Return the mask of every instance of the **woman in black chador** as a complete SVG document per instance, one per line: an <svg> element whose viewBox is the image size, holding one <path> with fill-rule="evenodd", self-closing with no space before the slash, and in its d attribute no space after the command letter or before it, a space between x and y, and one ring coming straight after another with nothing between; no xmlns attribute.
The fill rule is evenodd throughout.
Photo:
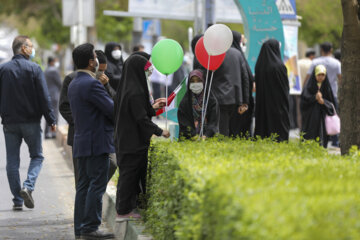
<svg viewBox="0 0 360 240"><path fill-rule="evenodd" d="M165 99L159 99L154 102L149 91L149 84L148 77L151 73L152 66L148 60L151 56L134 53L125 61L122 76L115 99L115 143L117 158L119 169L119 179L117 189L116 209L118 214L118 219L122 220L130 218L138 218L141 216L133 210L137 207L137 199L140 192L145 192L145 183L148 159L147 159L151 136L154 134L160 136L169 137L169 132L161 129L151 121L151 117L155 115L155 111L165 105Z"/></svg>
<svg viewBox="0 0 360 240"><path fill-rule="evenodd" d="M231 132L230 130L230 135L235 136L251 136L251 128L252 120L254 109L254 100L252 96L253 85L254 83L254 78L249 65L242 50L240 46L241 40L242 42L242 37L240 33L232 30L233 36L233 45L241 54L243 69L247 70L242 72L243 77L243 81L248 81L248 89L247 87L248 94L244 93L245 99L249 99L245 107L246 111L240 113L234 114L231 119L230 126Z"/></svg>
<svg viewBox="0 0 360 240"><path fill-rule="evenodd" d="M273 134L277 135L276 141L288 141L290 125L289 114L289 83L287 74L287 70L281 59L280 44L276 39L270 39L265 42L262 47L256 63L255 70L256 96L256 101L255 115L256 119L255 128L255 136L259 136L263 138L269 137Z"/></svg>
<svg viewBox="0 0 360 240"><path fill-rule="evenodd" d="M187 87L187 91L182 100L179 106L178 112L179 132L180 137L190 138L200 134L201 127L202 121L202 111L204 91L204 86L205 80L204 76L205 74L202 70L196 69L189 73L189 75ZM219 116L218 105L216 99L211 92L206 113L204 124L204 132L203 136L207 137L211 137L219 131Z"/></svg>
<svg viewBox="0 0 360 240"><path fill-rule="evenodd" d="M301 95L301 100L300 104L302 117L302 132L304 132L304 139L311 139L315 140L319 137L320 144L326 148L328 141L328 136L326 132L325 123L325 116L326 114L331 116L334 115L335 101L331 87L328 78L326 74L326 69L324 65L317 65L314 70L306 84Z"/></svg>

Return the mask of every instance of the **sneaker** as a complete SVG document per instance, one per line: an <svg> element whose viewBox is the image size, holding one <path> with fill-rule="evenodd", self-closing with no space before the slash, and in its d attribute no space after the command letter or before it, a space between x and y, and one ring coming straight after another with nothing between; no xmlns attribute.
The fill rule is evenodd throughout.
<svg viewBox="0 0 360 240"><path fill-rule="evenodd" d="M21 205L15 205L17 204L13 205L13 209L12 207L13 211L22 211L23 210L23 206Z"/></svg>
<svg viewBox="0 0 360 240"><path fill-rule="evenodd" d="M25 188L22 188L21 192L20 190L20 195L24 200L24 205L28 208L32 208L30 209L34 208L34 201L31 194L32 192L29 190Z"/></svg>
<svg viewBox="0 0 360 240"><path fill-rule="evenodd" d="M116 222L131 221L137 220L141 219L141 215L138 213L136 213L133 211L127 214L123 215L121 215L117 214L116 218Z"/></svg>

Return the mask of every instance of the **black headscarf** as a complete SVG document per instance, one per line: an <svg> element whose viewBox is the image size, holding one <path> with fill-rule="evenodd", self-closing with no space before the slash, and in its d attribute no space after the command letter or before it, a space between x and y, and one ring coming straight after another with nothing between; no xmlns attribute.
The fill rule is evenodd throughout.
<svg viewBox="0 0 360 240"><path fill-rule="evenodd" d="M119 47L120 50L122 50L121 45L115 42L110 42L105 45L105 54L107 58L107 60L113 63L118 64L119 62L123 63L123 58L121 55L120 59L117 60L112 57L112 51L113 51L115 47Z"/></svg>
<svg viewBox="0 0 360 240"><path fill-rule="evenodd" d="M278 135L277 141L283 141L288 140L289 136L290 123L289 116L289 83L287 74L287 70L281 59L280 46L279 42L274 39L270 39L263 44L258 57L255 68L256 96L256 104L255 115L256 119L255 134L262 137L270 137L272 133Z"/></svg>
<svg viewBox="0 0 360 240"><path fill-rule="evenodd" d="M236 31L232 31L233 36L233 40L232 47L233 47L237 49L242 52L242 50L240 44L242 37L240 33Z"/></svg>
<svg viewBox="0 0 360 240"><path fill-rule="evenodd" d="M198 41L203 35L204 34L200 34L196 35L192 40L191 43L192 51L194 55L193 64L193 69L205 69L198 61L195 54L195 48Z"/></svg>
<svg viewBox="0 0 360 240"><path fill-rule="evenodd" d="M193 103L194 93L190 89L190 79L188 79L187 87L187 91L184 96L179 106L178 112L179 132L180 137L190 138L196 135L196 130L194 120L194 109ZM210 93L210 96L207 109L206 116L206 123L204 126L204 135L208 137L212 137L216 133L218 133L219 129L219 111L217 101L212 93ZM205 83L206 72L199 69L195 69L198 71L202 71L203 75L203 83ZM203 96L203 92L198 95ZM191 76L192 72L190 72L189 77Z"/></svg>
<svg viewBox="0 0 360 240"><path fill-rule="evenodd" d="M231 129L230 135L235 136L245 136L251 132L251 128L252 118L254 110L254 100L252 96L252 91L253 87L254 79L251 69L241 48L240 44L242 37L240 33L236 31L232 31L233 35L233 40L232 47L233 47L240 51L242 58L242 62L244 62L246 70L246 75L248 76L243 79L248 79L248 96L244 97L249 99L248 110L244 113L242 115L238 114L234 114L232 118L230 123L231 125L230 129Z"/></svg>
<svg viewBox="0 0 360 240"><path fill-rule="evenodd" d="M325 147L327 146L328 138L326 131L325 124L325 116L326 114L331 116L334 115L334 111L333 106L336 107L336 103L330 83L327 75L321 85L320 90L317 84L315 73L315 67L302 92L300 105L302 118L302 127L301 131L305 133L304 135L304 139L311 139L316 140L318 137L320 140L320 144ZM321 93L324 100L324 105L319 104L316 100L316 95L319 89Z"/></svg>
<svg viewBox="0 0 360 240"><path fill-rule="evenodd" d="M105 49L105 54L107 58L107 69L105 73L109 78L109 83L116 92L121 78L123 66L123 58L122 56L117 60L112 57L112 51L113 51L115 47L119 47L120 51L121 49L121 45L117 43L113 42L110 42L106 44Z"/></svg>
<svg viewBox="0 0 360 240"><path fill-rule="evenodd" d="M158 126L151 121L151 117L155 115L155 112L150 103L149 98L149 92L144 68L149 59L143 56L151 57L150 55L138 52L133 54L125 61L123 73L118 89L115 100L115 142L116 150L119 155L123 153L133 153L147 150L150 143L150 139L153 134L161 135L162 131Z"/></svg>
<svg viewBox="0 0 360 240"><path fill-rule="evenodd" d="M145 57L148 61L150 59L151 55L143 51L137 51L133 53L132 52L131 56L134 55L139 55Z"/></svg>

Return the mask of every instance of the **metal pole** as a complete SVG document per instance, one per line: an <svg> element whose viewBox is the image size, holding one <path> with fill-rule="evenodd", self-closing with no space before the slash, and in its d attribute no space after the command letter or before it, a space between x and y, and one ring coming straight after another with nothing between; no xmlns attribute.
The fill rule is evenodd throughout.
<svg viewBox="0 0 360 240"><path fill-rule="evenodd" d="M78 35L77 33L76 45L80 45L81 44L82 36L82 29L83 25L82 27L83 21L83 2L82 0L78 0L78 24L77 31Z"/></svg>
<svg viewBox="0 0 360 240"><path fill-rule="evenodd" d="M204 21L205 19L204 26L206 30L207 28L215 23L215 0L205 0L205 16Z"/></svg>

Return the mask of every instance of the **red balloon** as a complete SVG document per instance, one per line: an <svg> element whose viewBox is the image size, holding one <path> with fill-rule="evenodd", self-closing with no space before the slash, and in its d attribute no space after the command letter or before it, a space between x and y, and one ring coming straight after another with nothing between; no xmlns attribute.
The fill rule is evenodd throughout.
<svg viewBox="0 0 360 240"><path fill-rule="evenodd" d="M204 67L209 70L214 71L220 67L224 60L226 53L220 54L221 55L210 56L210 65L209 62L209 56L205 48L204 43L204 39L202 36L197 42L196 46L195 47L195 55L200 64ZM209 67L208 65L209 63Z"/></svg>

